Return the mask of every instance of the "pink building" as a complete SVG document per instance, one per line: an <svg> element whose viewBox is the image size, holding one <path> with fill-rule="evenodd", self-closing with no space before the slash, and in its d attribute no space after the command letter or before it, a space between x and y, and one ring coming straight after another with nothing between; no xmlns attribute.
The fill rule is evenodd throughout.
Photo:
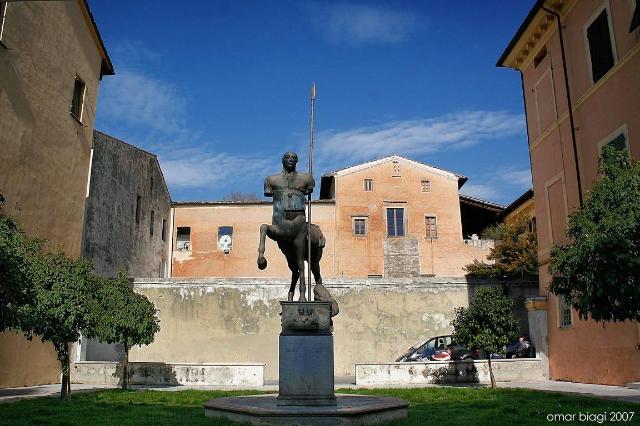
<svg viewBox="0 0 640 426"><path fill-rule="evenodd" d="M587 192L596 178L599 154L604 145L611 144L629 151L634 160L640 158L640 38L638 0L538 0L498 61L498 66L507 67L520 71L527 119L529 148L531 157L540 263L540 298L530 303L530 315L541 327L533 337L543 357L548 357L550 378L590 383L621 384L640 381L640 325L636 322L598 324L592 321L581 321L575 313L547 290L550 279L548 268L551 246L566 242L567 216L580 207Z"/></svg>

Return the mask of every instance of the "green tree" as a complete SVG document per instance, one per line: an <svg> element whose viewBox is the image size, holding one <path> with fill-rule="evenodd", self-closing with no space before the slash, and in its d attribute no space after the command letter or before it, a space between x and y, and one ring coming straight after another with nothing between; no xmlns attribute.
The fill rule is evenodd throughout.
<svg viewBox="0 0 640 426"><path fill-rule="evenodd" d="M52 342L61 366L62 374L61 397L69 398L71 393L70 380L70 352L71 344L79 339L81 330L86 329L90 338L91 333L87 326L90 315L91 304L90 299L95 292L91 262L66 257L62 252L44 254L33 259L30 265L33 282L33 299L31 303L22 307L20 318L20 328L29 340L36 334L43 341Z"/></svg>
<svg viewBox="0 0 640 426"><path fill-rule="evenodd" d="M632 162L627 152L605 147L602 154L599 170L601 177L592 187L582 208L570 216L567 233L570 243L553 247L549 271L552 275L550 290L576 309L582 319L592 318L597 321L611 321L640 320L640 162Z"/></svg>
<svg viewBox="0 0 640 426"><path fill-rule="evenodd" d="M453 330L453 340L467 347L486 351L489 356L488 363L492 388L496 387L491 361L491 354L502 352L507 344L518 337L519 325L517 320L513 315L513 301L502 293L500 288L480 288L468 308L460 307L455 310L455 317L451 323Z"/></svg>
<svg viewBox="0 0 640 426"><path fill-rule="evenodd" d="M5 215L0 212L0 332L10 328L19 328L20 309L31 303L33 296L33 290L31 268L31 263L41 254L43 241L28 237L22 230L14 219ZM0 193L0 211L4 205L5 198Z"/></svg>
<svg viewBox="0 0 640 426"><path fill-rule="evenodd" d="M489 235L496 240L496 246L491 249L487 259L494 263L488 263L475 260L463 268L467 271L466 277L501 278L529 278L538 276L537 247L536 234L529 229L530 218L526 215L522 214L515 218L513 222L500 224L485 231L482 235Z"/></svg>
<svg viewBox="0 0 640 426"><path fill-rule="evenodd" d="M145 296L134 292L131 283L123 273L117 278L109 278L95 277L99 282L97 296L94 300L94 307L91 311L93 315L91 329L95 332L95 336L102 341L108 343L118 343L123 345L125 350L123 365L122 388L127 390L129 378L128 370L129 350L133 345L147 345L153 342L154 336L159 330L159 321L156 308Z"/></svg>

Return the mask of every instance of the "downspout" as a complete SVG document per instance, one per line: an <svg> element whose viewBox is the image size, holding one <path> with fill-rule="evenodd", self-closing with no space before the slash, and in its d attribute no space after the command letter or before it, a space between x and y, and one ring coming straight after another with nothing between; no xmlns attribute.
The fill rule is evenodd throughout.
<svg viewBox="0 0 640 426"><path fill-rule="evenodd" d="M531 150L531 143L529 131L529 127L527 108L526 97L523 74L522 70L519 70L521 82L521 86L525 116L525 122L527 139L528 147L528 153L530 165L530 170L533 171L531 153L530 148ZM531 185L533 188L532 172L531 174Z"/></svg>
<svg viewBox="0 0 640 426"><path fill-rule="evenodd" d="M563 68L565 87L567 98L569 119L570 123L571 133L576 174L580 207L583 207L583 197L580 171L577 151L577 147L571 97L570 92L568 75L564 45L562 28L561 19L559 14L547 8L543 5L541 9L555 16L557 22L559 35Z"/></svg>

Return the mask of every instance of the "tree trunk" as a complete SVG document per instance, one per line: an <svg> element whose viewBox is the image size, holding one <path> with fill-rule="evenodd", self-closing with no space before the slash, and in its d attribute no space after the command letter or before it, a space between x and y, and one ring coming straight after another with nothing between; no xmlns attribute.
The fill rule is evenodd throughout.
<svg viewBox="0 0 640 426"><path fill-rule="evenodd" d="M62 354L59 354L59 358L61 363L62 376L61 383L61 388L60 397L66 399L70 398L70 383L69 366L69 362L68 343L63 343L61 350Z"/></svg>
<svg viewBox="0 0 640 426"><path fill-rule="evenodd" d="M496 387L496 383L494 375L492 368L491 358L491 354L490 352L488 359L488 364L490 376L491 383L491 387L495 389Z"/></svg>
<svg viewBox="0 0 640 426"><path fill-rule="evenodd" d="M125 355L123 365L122 389L128 389L129 380L128 373L128 366L129 350L129 346L125 343L124 348L125 346Z"/></svg>

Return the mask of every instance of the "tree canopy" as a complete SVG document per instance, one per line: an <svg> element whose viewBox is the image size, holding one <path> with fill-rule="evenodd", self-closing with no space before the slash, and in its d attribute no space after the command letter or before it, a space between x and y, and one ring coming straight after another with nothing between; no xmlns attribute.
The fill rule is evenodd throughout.
<svg viewBox="0 0 640 426"><path fill-rule="evenodd" d="M640 241L640 164L631 160L628 152L605 146L603 150L599 169L600 177L587 195L583 207L569 217L567 233L570 243L552 248L549 271L553 275L549 290L560 296L577 311L581 319L592 318L597 321L609 321L640 320Z"/></svg>
<svg viewBox="0 0 640 426"><path fill-rule="evenodd" d="M515 218L513 222L500 224L485 231L482 235L490 235L496 242L495 247L491 249L487 259L494 263L487 263L476 260L472 263L464 266L468 277L497 278L522 278L538 276L537 241L535 233L528 228L530 219L527 215L521 214Z"/></svg>
<svg viewBox="0 0 640 426"><path fill-rule="evenodd" d="M19 324L20 311L21 307L30 303L33 297L33 292L31 270L31 264L38 256L42 248L42 241L27 236L13 218L0 213L0 332L10 328L17 328ZM4 197L0 193L0 211L4 205Z"/></svg>
<svg viewBox="0 0 640 426"><path fill-rule="evenodd" d="M513 314L513 300L503 294L501 288L480 288L468 308L460 307L455 310L455 317L451 323L453 330L453 339L458 343L474 349L484 350L489 354L502 352L507 344L518 337L519 325ZM496 386L489 355L489 365L492 387Z"/></svg>

